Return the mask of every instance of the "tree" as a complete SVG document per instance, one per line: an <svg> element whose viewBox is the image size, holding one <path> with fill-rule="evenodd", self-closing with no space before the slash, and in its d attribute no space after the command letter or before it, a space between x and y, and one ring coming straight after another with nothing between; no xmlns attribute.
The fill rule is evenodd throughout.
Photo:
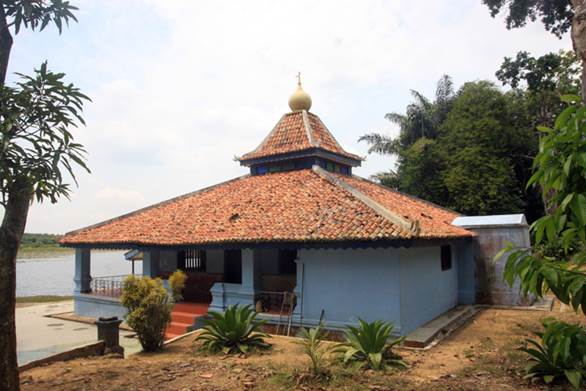
<svg viewBox="0 0 586 391"><path fill-rule="evenodd" d="M527 205L527 198L523 190L523 182L518 180L516 173L529 170L531 160L526 156L532 156L536 149L536 140L527 123L523 123L525 116L517 111L514 99L519 97L504 94L489 81L480 81L465 84L460 90L451 110L442 126L439 141L445 168L442 175L448 195L447 206L466 214L489 214L519 212L524 210Z"/></svg>
<svg viewBox="0 0 586 391"><path fill-rule="evenodd" d="M386 135L378 133L371 133L360 137L358 141L365 141L370 145L369 152L398 157L398 170L378 173L374 176L380 183L418 196L437 203L443 204L446 200L444 187L437 179L441 170L441 163L435 151L435 140L438 136L440 127L451 109L455 95L451 78L445 74L439 80L436 87L435 100L431 101L415 90L410 91L416 102L408 105L405 114L395 112L386 114L385 118L399 126L400 134L398 138L393 139Z"/></svg>
<svg viewBox="0 0 586 391"><path fill-rule="evenodd" d="M534 0L530 1L524 0L481 0L490 10L491 16L495 16L504 10L507 12L506 21L507 29L524 27L528 21L535 21L539 18L546 30L560 38L569 30L571 30L571 37L574 50L582 64L581 89L582 99L586 101L586 0Z"/></svg>
<svg viewBox="0 0 586 391"><path fill-rule="evenodd" d="M525 294L530 293L540 298L551 292L563 303L586 315L586 274L584 270L586 257L586 106L580 102L580 96L565 96L564 101L569 105L556 119L553 128L540 127L542 135L539 151L534 162L535 172L528 182L528 186L539 185L548 196L546 200L548 213L533 223L531 229L535 239L534 248L520 249L509 245L498 254L497 259L508 253L504 274L505 280L512 286L516 280L520 280L521 289ZM582 377L571 372L565 375L574 386L579 387ZM547 331L556 339L564 339L561 331ZM578 356L576 360L583 371L583 356ZM565 349L565 353L556 349L555 355L568 354L569 350ZM582 331L580 344L586 345ZM545 338L542 338L543 348L548 348ZM569 346L569 339L562 344L557 346ZM563 329L565 324L556 322Z"/></svg>
<svg viewBox="0 0 586 391"><path fill-rule="evenodd" d="M68 196L70 189L67 183L69 177L75 181L73 167L77 165L87 170L84 160L85 151L81 145L76 143L68 129L84 123L81 114L83 104L88 98L72 85L63 82L64 74L49 72L46 62L30 76L19 74L19 80L13 88L6 85L6 75L13 40L12 31L17 35L22 27L40 31L53 22L61 32L63 24L75 18L72 13L76 8L61 0L3 0L0 6L0 204L4 209L4 215L0 229L0 326L0 390L19 390L19 383L16 353L15 317L15 282L16 258L25 227L30 203L35 199L39 202L47 199L55 203L60 196Z"/></svg>
<svg viewBox="0 0 586 391"><path fill-rule="evenodd" d="M580 63L574 52L568 51L561 51L557 53L549 53L537 58L533 57L527 52L521 50L514 59L506 57L500 68L496 73L496 77L505 85L508 85L515 89L520 89L525 93L531 116L534 120L534 128L540 125L553 126L554 120L564 107L560 97L564 95L580 93Z"/></svg>
<svg viewBox="0 0 586 391"><path fill-rule="evenodd" d="M537 149L537 137L533 129L526 99L522 91L502 92L491 83L484 81L466 84L455 94L449 78L443 77L438 84L435 101L431 101L414 92L416 102L408 106L406 115L394 113L386 116L400 125L400 136L395 139L376 133L365 135L360 140L370 143L370 152L393 155L399 157L396 172L382 172L376 178L382 183L438 204L469 214L507 213L525 211L531 221L543 215L543 206L539 194L533 189L526 191L524 185L531 175L531 160Z"/></svg>

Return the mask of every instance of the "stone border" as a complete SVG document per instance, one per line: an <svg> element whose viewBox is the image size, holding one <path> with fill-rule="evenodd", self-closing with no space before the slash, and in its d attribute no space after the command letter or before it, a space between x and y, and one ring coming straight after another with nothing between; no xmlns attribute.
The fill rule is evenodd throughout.
<svg viewBox="0 0 586 391"><path fill-rule="evenodd" d="M93 342L62 352L40 359L31 361L18 367L20 372L55 362L67 361L78 358L103 355L105 350L105 345L103 341L96 341L98 342Z"/></svg>

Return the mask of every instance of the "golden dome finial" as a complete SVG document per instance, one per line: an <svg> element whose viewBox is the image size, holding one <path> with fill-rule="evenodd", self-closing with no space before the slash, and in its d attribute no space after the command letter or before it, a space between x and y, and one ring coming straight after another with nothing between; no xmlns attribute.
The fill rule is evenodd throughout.
<svg viewBox="0 0 586 391"><path fill-rule="evenodd" d="M299 71L296 77L297 77L297 85L298 83L297 89L290 97L288 102L289 106L292 111L308 110L311 108L312 102L311 97L303 89L301 83L301 74Z"/></svg>

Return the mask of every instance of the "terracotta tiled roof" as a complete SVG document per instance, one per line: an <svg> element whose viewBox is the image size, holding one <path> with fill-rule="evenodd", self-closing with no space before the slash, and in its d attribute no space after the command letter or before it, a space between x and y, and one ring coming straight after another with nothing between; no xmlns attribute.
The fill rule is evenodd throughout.
<svg viewBox="0 0 586 391"><path fill-rule="evenodd" d="M242 156L239 160L244 161L311 149L318 148L328 152L334 153L353 160L359 161L363 159L356 155L346 152L338 143L320 119L316 115L303 110L285 114L261 144L253 151Z"/></svg>
<svg viewBox="0 0 586 391"><path fill-rule="evenodd" d="M195 245L250 242L294 242L361 241L421 238L454 238L474 236L471 232L449 224L458 214L396 192L363 179L328 173L318 168L253 176L245 176L164 202L90 227L69 233L60 242L65 245L118 245Z"/></svg>

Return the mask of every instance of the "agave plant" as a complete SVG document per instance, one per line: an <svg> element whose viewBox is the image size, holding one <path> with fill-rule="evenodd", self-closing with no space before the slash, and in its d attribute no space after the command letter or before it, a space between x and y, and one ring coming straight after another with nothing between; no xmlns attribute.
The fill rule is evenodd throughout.
<svg viewBox="0 0 586 391"><path fill-rule="evenodd" d="M542 321L545 331L536 333L540 338L540 342L530 339L526 340L528 347L519 349L530 355L526 378L540 378L549 385L556 380L565 378L575 389L580 389L586 377L586 331L581 325L564 323L549 318Z"/></svg>
<svg viewBox="0 0 586 391"><path fill-rule="evenodd" d="M254 349L267 349L272 346L263 339L271 337L267 334L260 331L260 327L264 324L264 321L256 321L257 313L252 309L250 305L244 306L232 305L227 308L224 313L212 311L209 312L211 319L208 320L201 333L196 337L196 341L199 340L203 341L202 349L212 352L217 352L221 351L227 354L236 353L246 353Z"/></svg>
<svg viewBox="0 0 586 391"><path fill-rule="evenodd" d="M315 376L319 376L324 373L323 362L325 356L332 348L324 342L324 337L323 324L321 323L316 327L308 329L302 328L299 331L298 336L302 339L295 341L295 342L303 347L304 352L308 355L311 361L311 371Z"/></svg>
<svg viewBox="0 0 586 391"><path fill-rule="evenodd" d="M393 324L381 321L376 321L369 323L359 318L359 327L348 326L345 335L346 341L338 345L336 351L342 353L343 362L348 363L352 362L356 363L358 367L366 367L377 370L382 369L387 365L406 367L406 364L401 360L399 356L392 352L392 348L403 341L404 337L399 338L389 341L393 328Z"/></svg>

